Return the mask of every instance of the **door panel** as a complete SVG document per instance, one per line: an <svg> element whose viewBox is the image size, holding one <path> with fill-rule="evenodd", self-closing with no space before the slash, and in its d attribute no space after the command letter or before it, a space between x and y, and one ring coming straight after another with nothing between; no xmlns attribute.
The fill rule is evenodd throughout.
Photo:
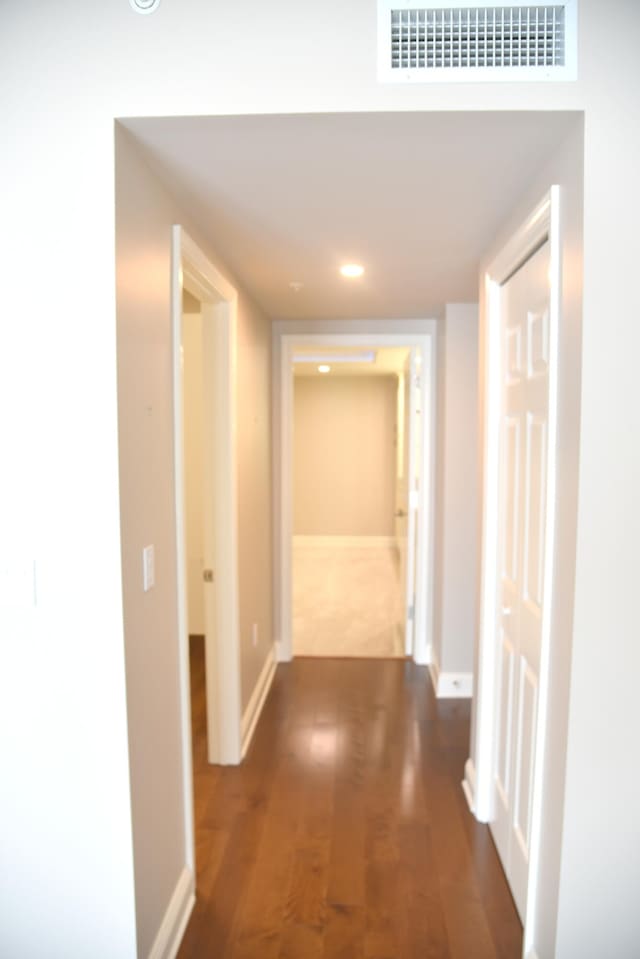
<svg viewBox="0 0 640 959"><path fill-rule="evenodd" d="M523 919L527 893L533 766L539 679L545 545L548 418L549 309L549 252L547 242L501 287L502 363L502 421L500 458L499 585L501 616L498 662L497 747L494 778L495 818L490 826L519 912Z"/></svg>
<svg viewBox="0 0 640 959"><path fill-rule="evenodd" d="M502 664L500 685L502 694L500 698L501 705L500 726L496 784L500 792L503 803L507 804L511 788L511 726L507 720L511 716L513 698L514 658L514 647L503 629L502 638Z"/></svg>
<svg viewBox="0 0 640 959"><path fill-rule="evenodd" d="M505 417L503 433L505 471L504 505L505 513L509 520L506 524L505 533L503 540L503 563L502 572L503 580L507 580L515 587L517 576L519 548L517 515L519 508L520 437L520 424L519 419L512 417Z"/></svg>

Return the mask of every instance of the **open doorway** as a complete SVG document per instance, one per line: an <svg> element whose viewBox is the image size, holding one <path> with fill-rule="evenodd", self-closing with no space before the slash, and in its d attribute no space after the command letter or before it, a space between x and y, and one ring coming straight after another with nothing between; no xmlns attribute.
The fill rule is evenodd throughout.
<svg viewBox="0 0 640 959"><path fill-rule="evenodd" d="M236 764L241 760L236 480L234 443L236 395L235 382L235 319L237 294L183 230L176 226L173 231L173 285L174 457L179 640L181 648L182 726L186 757L191 755L190 675L190 635L199 638L206 680L206 752L210 763ZM185 764L185 815L192 820L192 789L190 764Z"/></svg>
<svg viewBox="0 0 640 959"><path fill-rule="evenodd" d="M404 658L407 639L411 648L413 594L415 590L415 525L408 502L411 489L419 489L419 439L416 429L420 395L419 380L411 366L414 361L409 347L386 347L366 349L302 347L293 355L293 636L293 655L383 658Z"/></svg>
<svg viewBox="0 0 640 959"><path fill-rule="evenodd" d="M432 321L417 321L421 328L417 333L349 333L345 322L340 333L282 335L280 343L280 381L277 387L280 422L280 527L276 545L280 550L281 660L297 655L388 657L412 656L416 662L429 662L431 642L432 597L433 425L435 393L434 374L434 333Z"/></svg>

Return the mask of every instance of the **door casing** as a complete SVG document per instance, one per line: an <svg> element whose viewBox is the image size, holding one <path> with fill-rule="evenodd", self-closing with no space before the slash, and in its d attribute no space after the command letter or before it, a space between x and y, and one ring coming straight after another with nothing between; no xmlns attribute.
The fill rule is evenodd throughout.
<svg viewBox="0 0 640 959"><path fill-rule="evenodd" d="M292 619L293 451L292 446L293 400L292 358L295 347L311 345L321 347L351 346L368 348L386 346L419 347L422 355L421 396L422 461L420 470L421 482L418 496L417 521L420 531L416 553L416 600L414 614L414 641L412 655L415 663L428 665L431 661L433 637L433 606L434 502L436 383L436 320L409 321L414 331L392 332L402 321L397 320L355 321L322 322L325 332L317 332L315 321L297 323L295 327L300 332L290 332L294 323L274 324L274 483L274 528L275 618L278 662L289 662L292 657Z"/></svg>
<svg viewBox="0 0 640 959"><path fill-rule="evenodd" d="M237 413L236 358L237 292L181 227L176 225L172 231L172 300L175 508L177 564L178 631L180 653L181 722L183 739L185 814L191 819L186 828L193 846L193 822L190 694L186 575L186 535L184 509L184 451L181 348L182 332L182 293L184 287L199 300L202 306L203 331L207 325L207 335L213 342L214 367L210 371L210 387L205 394L213 402L210 414L215 440L215 452L211 480L212 509L204 510L212 527L205 531L205 537L212 545L216 595L214 636L207 636L206 659L216 668L207 670L206 686L208 759L210 763L235 764L241 762L241 722L237 505L237 470L235 442Z"/></svg>

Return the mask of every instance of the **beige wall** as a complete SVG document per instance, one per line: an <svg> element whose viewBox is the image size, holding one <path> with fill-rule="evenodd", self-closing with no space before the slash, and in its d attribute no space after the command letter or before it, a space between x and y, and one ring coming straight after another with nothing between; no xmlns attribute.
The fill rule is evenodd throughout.
<svg viewBox="0 0 640 959"><path fill-rule="evenodd" d="M395 485L395 427L397 403L397 379L391 376L333 376L329 374L321 377L302 376L294 378L294 533L300 535L392 536L394 531Z"/></svg>
<svg viewBox="0 0 640 959"><path fill-rule="evenodd" d="M178 687L177 602L175 547L173 457L172 353L170 299L170 226L181 219L179 206L143 162L127 133L116 131L117 307L121 524L125 645L138 952L147 956L187 857L183 837L182 756ZM238 376L239 554L242 700L247 704L272 643L271 627L270 432L270 324L240 290L238 313ZM156 586L148 592L142 592L141 555L144 545L155 545ZM255 649L251 644L250 623L259 622L259 643Z"/></svg>
<svg viewBox="0 0 640 959"><path fill-rule="evenodd" d="M240 591L241 682L243 714L246 709L267 656L273 648L272 569L272 530L271 401L271 328L260 309L241 291L238 307L238 353L237 364L238 386L238 443L237 447L238 485L238 511ZM252 646L251 631L253 622L258 626L258 642L256 647Z"/></svg>
<svg viewBox="0 0 640 959"><path fill-rule="evenodd" d="M202 318L199 312L184 312L183 317L182 346L183 350L184 414L184 454L186 545L188 604L188 628L190 635L203 635L205 631L203 578L204 558L203 523L203 445L202 438L204 425L203 410L203 375ZM199 310L199 305L192 296L189 301L185 296L185 306L188 302L191 310Z"/></svg>
<svg viewBox="0 0 640 959"><path fill-rule="evenodd" d="M448 304L438 324L438 376L435 553L434 628L434 661L442 672L472 673L473 667L476 620L476 552L478 512L477 451L478 396L477 391L478 344L478 310L476 304Z"/></svg>

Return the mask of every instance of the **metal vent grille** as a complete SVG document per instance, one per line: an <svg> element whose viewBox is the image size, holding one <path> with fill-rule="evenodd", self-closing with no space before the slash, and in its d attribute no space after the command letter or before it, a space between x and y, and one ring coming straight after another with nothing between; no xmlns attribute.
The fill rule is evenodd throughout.
<svg viewBox="0 0 640 959"><path fill-rule="evenodd" d="M380 0L380 24L385 34L385 54L381 43L380 50L386 61L381 63L381 79L532 79L568 79L575 68L571 35L575 17L574 1L550 5L468 6L431 7L409 2L404 5L396 0Z"/></svg>

